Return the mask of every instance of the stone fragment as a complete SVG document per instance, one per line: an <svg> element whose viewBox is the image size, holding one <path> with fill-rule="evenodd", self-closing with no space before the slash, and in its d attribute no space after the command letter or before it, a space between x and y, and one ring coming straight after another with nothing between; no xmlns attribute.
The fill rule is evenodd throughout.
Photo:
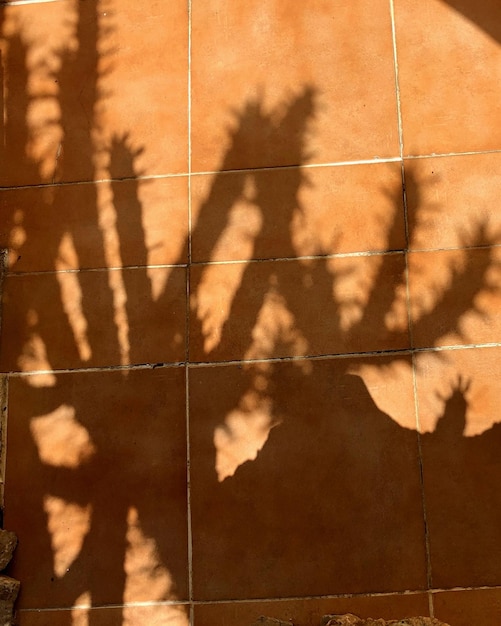
<svg viewBox="0 0 501 626"><path fill-rule="evenodd" d="M0 529L0 571L2 571L6 568L12 557L15 549L17 545L17 538L15 533L6 530Z"/></svg>
<svg viewBox="0 0 501 626"><path fill-rule="evenodd" d="M329 615L322 617L321 626L448 626L448 625L434 618L420 617L408 618L400 620L394 620L386 621L382 619L365 619L359 618L352 614L344 615Z"/></svg>
<svg viewBox="0 0 501 626"><path fill-rule="evenodd" d="M7 576L0 575L0 626L11 626L13 622L14 604L20 588L20 582Z"/></svg>

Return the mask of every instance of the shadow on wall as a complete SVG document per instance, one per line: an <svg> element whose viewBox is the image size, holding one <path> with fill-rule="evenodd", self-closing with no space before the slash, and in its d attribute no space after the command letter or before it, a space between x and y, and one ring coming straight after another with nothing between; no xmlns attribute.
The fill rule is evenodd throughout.
<svg viewBox="0 0 501 626"><path fill-rule="evenodd" d="M194 362L251 360L245 363L190 368L190 409L194 596L198 600L427 589L427 573L418 446L422 449L433 570L441 587L460 585L478 570L478 584L498 584L501 565L499 482L499 424L474 437L464 437L469 381L451 380L436 429L420 435L378 407L378 387L398 394L392 403L413 406L411 381L412 365L405 293L402 189L398 182L387 196L393 205L392 218L378 226L383 239L372 255L327 256L340 250L344 233L335 231L328 244L313 237L298 244L307 211L302 197L315 184L308 168L225 173L239 151L253 150L257 161L270 144L281 142L299 167L306 162L308 128L316 113L316 90L310 85L269 112L257 99L237 114L229 149L200 204L191 238L194 263L190 269L190 359ZM160 282L145 267L148 257L140 177L136 162L140 150L121 135L107 147L110 179L127 178L105 187L113 223L103 222L96 184L21 190L44 202L34 213L20 212L10 191L2 192L2 240L9 244L14 271L16 259L50 259L50 270L66 269L72 254L80 267L109 268L105 271L9 275L5 307L9 336L3 336L1 369L37 370L37 375L11 377L9 384L9 477L6 505L8 523L21 537L13 574L23 581L22 608L129 605L108 610L107 624L188 623L184 609L174 605L139 606L140 602L188 601L185 389L185 369L174 366L185 361L185 288L188 241L181 242L175 267L162 267ZM461 264L443 267L444 283L429 288L429 308L417 310L412 334L436 346L447 332L461 335L464 316L477 313L478 296L491 290L492 275L499 270L485 223L471 230ZM80 2L71 27L79 44L73 54L61 54L54 99L65 160L57 163L59 180L72 157L65 145L78 146L78 171L92 173L98 115L72 135L73 91L64 85L77 69L87 76L88 111L98 111L99 91L97 2ZM27 42L15 33L6 42L6 172L30 168L32 181L50 182L36 158L25 156L35 130L29 125L30 96L26 87L30 77ZM162 365L129 370L81 371L93 367L148 363ZM362 353L375 354L339 359L293 360L288 357ZM106 247L113 240L123 268L110 266ZM407 181L419 208L419 181L408 174ZM238 233L238 250L226 246L228 232ZM213 265L223 254L243 263ZM276 243L281 261L265 261ZM89 611L88 624L99 624L98 612ZM421 222L410 221L409 242ZM447 328L433 323L446 318Z"/></svg>

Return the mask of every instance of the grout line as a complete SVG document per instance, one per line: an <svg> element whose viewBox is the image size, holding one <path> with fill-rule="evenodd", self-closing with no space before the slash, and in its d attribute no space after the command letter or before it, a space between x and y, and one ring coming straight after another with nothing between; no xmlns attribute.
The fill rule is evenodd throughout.
<svg viewBox="0 0 501 626"><path fill-rule="evenodd" d="M296 356L274 357L258 359L237 359L222 361L192 361L188 364L190 368L227 366L232 365L268 363L293 362L313 361L339 359L360 358L371 358L379 356L383 357L388 356L407 356L415 354L453 351L457 350L478 349L501 348L501 342L491 342L493 343L475 344L463 344L451 346L408 348L389 350L378 350L363 352L333 353L318 355L308 355Z"/></svg>
<svg viewBox="0 0 501 626"><path fill-rule="evenodd" d="M433 158L456 157L469 156L489 154L497 154L501 153L501 149L493 149L489 150L469 151L461 152L439 153L433 153L421 155L405 155L403 160L411 160Z"/></svg>
<svg viewBox="0 0 501 626"><path fill-rule="evenodd" d="M0 372L0 375L8 375L12 377L24 377L51 374L106 372L129 370L156 369L164 369L188 366L190 368L213 367L222 367L234 365L268 363L297 362L357 358L367 358L391 356L406 356L424 353L436 353L460 350L500 348L501 342L490 342L492 343L462 344L447 346L410 348L367 351L363 352L331 353L317 355L309 355L274 357L255 359L232 359L216 361L184 361L103 366L38 370L33 370L21 372L12 370Z"/></svg>
<svg viewBox="0 0 501 626"><path fill-rule="evenodd" d="M9 1L5 0L0 0L0 5L5 7L10 6L15 6L35 4L51 3L52 2L63 1L61 0L13 0Z"/></svg>
<svg viewBox="0 0 501 626"><path fill-rule="evenodd" d="M293 601L349 599L410 596L425 594L422 589L391 592L381 592L345 594L334 594L314 596L306 596L274 597L239 599L211 600L195 600L190 604L197 606L235 604L255 604L265 602L278 602L283 603ZM137 607L164 606L187 606L189 601L174 600L170 601L134 602L120 604L98 605L81 604L70 607L30 608L18 609L18 613L39 613L71 611L77 609L84 609L95 610ZM446 593L457 593L473 591L480 591L501 590L500 586L481 586L477 587L459 587L430 589L429 594Z"/></svg>
<svg viewBox="0 0 501 626"><path fill-rule="evenodd" d="M265 602L278 602L283 603L292 601L334 599L397 597L419 595L427 593L421 589L390 592L381 592L345 594L334 594L314 596L306 596L274 597L239 599L211 600L193 600L192 605L199 606L233 604L255 604ZM70 607L30 608L18 609L18 613L38 613L71 611L77 609L87 609L91 610L113 609L127 607L174 606L187 606L189 601L173 600L169 601L133 602L120 604L98 605L81 604ZM473 591L484 591L501 590L501 586L479 586L477 587L467 587L437 588L428 590L430 594L445 593L457 593Z"/></svg>
<svg viewBox="0 0 501 626"><path fill-rule="evenodd" d="M174 606L187 606L189 602L178 600L156 601L132 602L125 602L121 604L92 605L87 603L78 604L68 607L57 607L31 608L17 609L17 612L22 613L36 613L59 612L78 610L88 610L92 611L99 610L113 610L119 608L132 608L151 607Z"/></svg>
<svg viewBox="0 0 501 626"><path fill-rule="evenodd" d="M409 248L411 244L408 214L408 203L405 172L405 163L403 159L404 151L403 126L399 80L399 71L394 0L389 0L391 16L395 79L396 100L397 108L400 154L402 158L401 167L402 194L406 248L404 273L405 279L407 320L410 345L414 348L414 340L411 310L411 303L409 279ZM419 476L423 522L427 586L429 591L432 585L431 556L430 550L429 533L424 483L423 460L418 398L417 393L416 352L412 352L412 378L416 431L416 440L418 455ZM428 601L430 617L434 617L433 597L428 591Z"/></svg>
<svg viewBox="0 0 501 626"><path fill-rule="evenodd" d="M18 190L38 188L63 187L77 185L91 185L105 183L118 183L132 181L136 182L192 176L201 176L235 174L302 169L311 169L375 164L396 163L402 160L430 159L434 158L455 157L494 154L501 154L501 149L458 152L431 153L420 155L407 155L391 157L347 160L317 163L262 167L220 170L214 170L142 175L118 178L102 178L93 180L77 181L65 181L18 185L0 185L0 191ZM44 2L56 2L65 0L40 0ZM9 6L14 3L8 3L2 6Z"/></svg>
<svg viewBox="0 0 501 626"><path fill-rule="evenodd" d="M379 256L392 256L420 253L429 253L459 251L488 250L501 247L501 243L497 244L485 244L470 246L456 246L432 248L423 248L388 250L382 250L347 252L318 255L300 255L293 257L282 257L205 261L188 261L187 263L173 264L136 265L90 268L75 268L59 270L12 271L6 270L5 275L9 277L18 277L44 275L50 275L101 272L153 269L168 269L196 267L201 266L251 264L277 262L290 262L312 260L324 260Z"/></svg>
<svg viewBox="0 0 501 626"><path fill-rule="evenodd" d="M397 112L398 134L399 138L400 158L403 159L403 130L401 106L399 80L398 57L397 53L396 30L395 19L394 0L389 0L389 5L391 18L392 40L393 54L394 68L395 90Z"/></svg>
<svg viewBox="0 0 501 626"><path fill-rule="evenodd" d="M78 186L97 185L107 183L124 183L132 181L146 181L160 179L180 178L189 176L187 172L173 173L151 175L140 175L128 176L117 178L100 178L92 180L79 180L39 183L15 185L0 185L0 191L18 190L59 187ZM49 2L64 1L66 0L43 0Z"/></svg>
<svg viewBox="0 0 501 626"><path fill-rule="evenodd" d="M429 534L429 530L425 492L424 475L420 420L419 405L417 390L417 374L416 355L412 354L412 374L416 428L418 452L420 481L425 543L426 569L428 592L432 587L432 575L431 556ZM433 618L433 602L431 596L428 595L430 613Z"/></svg>
<svg viewBox="0 0 501 626"><path fill-rule="evenodd" d="M192 262L192 154L192 22L192 0L187 0L188 20L188 66L187 70L188 124L188 143L187 147L188 155L188 264L186 275L186 301L185 358L186 362L185 369L186 441L186 468L187 490L187 509L188 573L189 620L190 626L194 626L193 587L193 545L192 522L191 489L191 456L190 433L190 374L189 365L190 343L190 302L191 280L190 269Z"/></svg>
<svg viewBox="0 0 501 626"><path fill-rule="evenodd" d="M14 277L45 275L76 274L111 272L121 272L129 270L161 269L173 269L177 268L184 269L188 268L186 263L184 264L162 264L141 266L139 265L105 267L93 268L78 268L58 270L41 270L21 272L19 271L6 272L6 274L9 278Z"/></svg>
<svg viewBox="0 0 501 626"><path fill-rule="evenodd" d="M32 370L22 372L18 371L0 372L0 375L7 374L12 377L23 377L45 375L49 374L84 373L110 372L119 371L129 371L151 369L167 369L185 367L185 361L179 361L177 362L170 362L148 363L136 364L87 367L51 369L43 370Z"/></svg>

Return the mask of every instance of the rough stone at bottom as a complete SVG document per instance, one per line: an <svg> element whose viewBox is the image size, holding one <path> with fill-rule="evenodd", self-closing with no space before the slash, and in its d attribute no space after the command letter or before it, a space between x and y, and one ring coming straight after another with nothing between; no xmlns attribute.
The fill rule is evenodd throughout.
<svg viewBox="0 0 501 626"><path fill-rule="evenodd" d="M13 622L13 614L14 604L20 589L20 582L7 576L0 575L0 626L11 626Z"/></svg>
<svg viewBox="0 0 501 626"><path fill-rule="evenodd" d="M394 620L386 621L382 619L362 619L350 614L344 615L330 615L322 617L321 626L450 626L433 618L421 617L408 618L401 620Z"/></svg>
<svg viewBox="0 0 501 626"><path fill-rule="evenodd" d="M4 570L7 566L11 559L14 551L17 545L17 537L13 532L2 529L0 529L0 571Z"/></svg>

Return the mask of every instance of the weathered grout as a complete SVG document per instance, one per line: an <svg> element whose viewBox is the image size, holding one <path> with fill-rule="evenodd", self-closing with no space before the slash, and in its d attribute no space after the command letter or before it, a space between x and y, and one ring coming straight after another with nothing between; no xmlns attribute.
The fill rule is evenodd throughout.
<svg viewBox="0 0 501 626"><path fill-rule="evenodd" d="M6 191L41 188L61 187L79 185L94 185L108 183L119 183L133 181L145 182L153 180L188 177L224 175L278 171L300 169L310 169L382 164L399 162L408 160L445 158L493 154L501 154L501 149L458 152L436 153L430 153L419 155L405 155L390 157L377 157L364 159L344 160L328 162L299 164L268 166L248 168L220 170L193 171L152 174L115 178L106 178L81 181L77 180L18 185L0 185L0 192ZM55 2L67 0L42 0L42 2ZM10 6L10 2L3 6Z"/></svg>
<svg viewBox="0 0 501 626"><path fill-rule="evenodd" d="M193 546L192 523L191 478L191 442L190 419L190 370L189 366L190 344L190 312L191 280L190 271L186 271L186 333L185 346L186 350L185 383L185 397L186 449L187 511L187 531L188 581L188 593L190 604L188 617L190 626L194 626L195 619L193 605ZM192 158L192 95L191 74L192 52L192 0L187 0L188 18L187 101L188 114L187 119L187 129L188 178L187 182L188 188L188 270L192 263L192 190L191 186Z"/></svg>
<svg viewBox="0 0 501 626"><path fill-rule="evenodd" d="M0 0L0 6L6 7L9 6L17 6L24 5L39 4L57 2L62 2L68 0L9 0Z"/></svg>
<svg viewBox="0 0 501 626"><path fill-rule="evenodd" d="M401 167L402 199L403 205L406 248L405 261L405 294L408 328L410 345L414 348L414 340L411 307L411 298L409 282L409 251L411 243L408 216L408 204L405 171L403 129L403 125L400 94L398 58L394 0L389 0L391 17L393 53L395 80L395 92L397 108L400 155L402 156ZM416 354L413 350L411 359L412 367L412 379L418 460L421 501L423 519L424 543L426 566L427 589L431 589L432 582L431 559L425 492L420 422L417 389L417 379ZM434 616L433 596L428 592L429 615Z"/></svg>
<svg viewBox="0 0 501 626"><path fill-rule="evenodd" d="M298 362L318 361L325 360L371 358L392 356L396 357L417 355L427 353L436 353L461 350L501 348L501 342L489 342L491 343L459 344L447 346L409 348L380 350L360 352L330 353L315 355L287 356L252 359L233 359L214 361L184 361L102 366L22 371L10 371L0 372L0 376L5 375L12 377L25 377L51 374L58 375L62 374L123 371L150 369L165 369L186 367L193 368L216 367L222 367L238 365L247 365L265 363Z"/></svg>
<svg viewBox="0 0 501 626"><path fill-rule="evenodd" d="M279 597L269 597L242 599L205 600L175 600L143 602L134 602L119 604L93 605L81 604L70 607L32 608L18 609L19 613L43 613L78 610L97 610L123 608L148 607L175 606L185 607L190 606L205 606L235 604L259 604L265 602L271 602L284 603L294 601L304 601L369 598L386 598L405 597L428 594L433 595L441 593L457 593L475 591L484 591L501 590L501 586L493 586L462 587L442 588L435 588L428 590L418 589L386 592L353 593Z"/></svg>
<svg viewBox="0 0 501 626"><path fill-rule="evenodd" d="M407 255L419 253L430 253L460 251L487 250L495 248L501 248L501 243L445 247L384 250L360 251L315 255L299 255L292 257L276 257L207 261L190 261L186 263L118 266L89 268L72 268L56 270L9 271L7 267L5 274L8 278L38 275L51 275L89 273L95 273L113 271L129 271L149 269L170 269L195 267L266 263L275 262L290 262L316 260L316 261L346 258Z"/></svg>

